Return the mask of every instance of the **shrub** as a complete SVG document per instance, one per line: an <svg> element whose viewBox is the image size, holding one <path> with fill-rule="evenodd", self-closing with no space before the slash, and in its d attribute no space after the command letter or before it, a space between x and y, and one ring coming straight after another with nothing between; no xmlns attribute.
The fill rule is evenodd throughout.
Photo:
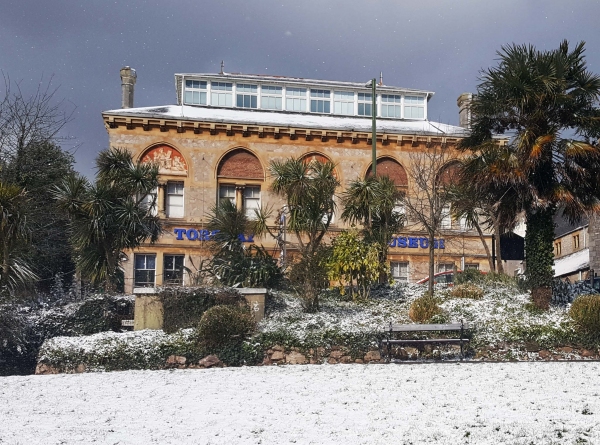
<svg viewBox="0 0 600 445"><path fill-rule="evenodd" d="M592 295L585 295L578 298L573 302L568 314L573 318L573 319L582 329L586 331L600 333L600 294L594 294Z"/></svg>
<svg viewBox="0 0 600 445"><path fill-rule="evenodd" d="M471 284L460 284L452 288L450 295L454 298L464 298L478 300L482 299L484 294L483 289L475 285Z"/></svg>
<svg viewBox="0 0 600 445"><path fill-rule="evenodd" d="M41 338L36 332L34 328L23 315L19 314L14 307L7 305L2 305L0 308L0 376L16 374L31 374L35 368L37 351L41 343Z"/></svg>
<svg viewBox="0 0 600 445"><path fill-rule="evenodd" d="M159 296L163 305L163 330L167 333L172 333L178 330L196 326L204 313L210 308L217 305L246 305L245 299L236 290L229 288L223 288L219 289L202 287L166 287L159 290Z"/></svg>
<svg viewBox="0 0 600 445"><path fill-rule="evenodd" d="M456 274L455 281L456 284L473 283L473 282L477 283L481 282L484 276L478 269L467 269L460 273Z"/></svg>
<svg viewBox="0 0 600 445"><path fill-rule="evenodd" d="M207 310L203 315L199 322L197 331L199 344L209 352L215 352L221 349L234 345L241 345L244 341L255 329L255 322L253 316L247 307L230 305L218 305Z"/></svg>
<svg viewBox="0 0 600 445"><path fill-rule="evenodd" d="M411 320L418 323L422 323L428 321L433 317L442 313L442 309L438 306L438 299L428 294L426 294L414 300L411 304L409 310L409 316Z"/></svg>

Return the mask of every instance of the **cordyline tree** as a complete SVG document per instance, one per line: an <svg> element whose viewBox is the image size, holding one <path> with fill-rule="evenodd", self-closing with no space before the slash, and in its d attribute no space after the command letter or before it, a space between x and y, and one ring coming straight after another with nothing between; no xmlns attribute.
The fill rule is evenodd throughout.
<svg viewBox="0 0 600 445"><path fill-rule="evenodd" d="M328 230L332 220L335 208L334 193L340 184L334 173L335 165L330 162L310 161L300 158L292 158L284 161L272 161L269 168L273 181L271 187L273 191L285 199L287 210L287 229L295 235L298 255L290 271L290 280L295 284L301 295L305 310L309 312L319 311L319 293L327 282L325 263L327 255L322 246L323 239Z"/></svg>
<svg viewBox="0 0 600 445"><path fill-rule="evenodd" d="M405 220L404 215L397 211L399 202L404 195L388 176L370 176L363 180L358 179L351 182L341 198L344 209L340 218L353 224L359 224L363 227L362 232L365 243L376 243L378 247L378 254L379 260L382 264L386 262L389 245L393 235L397 234L403 227Z"/></svg>
<svg viewBox="0 0 600 445"><path fill-rule="evenodd" d="M600 210L600 148L597 141L600 134L600 110L597 105L600 95L600 78L586 68L583 41L570 50L568 42L564 41L557 50L539 51L530 45L514 45L503 47L499 54L498 66L483 71L477 93L471 105L472 132L461 144L462 148L471 150L476 157L492 150L501 152L506 160L502 169L490 168L484 173L487 180L501 189L512 187L517 193L519 209L525 211L527 228L526 241L526 268L534 303L542 308L547 308L552 295L553 261L554 215L558 206L564 209L562 214L575 223L585 212ZM510 139L506 146L498 146L492 143L492 134L508 135Z"/></svg>
<svg viewBox="0 0 600 445"><path fill-rule="evenodd" d="M94 285L103 285L106 290L113 291L117 289L122 276L121 262L125 250L135 249L146 241L155 242L162 232L162 225L154 209L156 205L156 196L154 192L158 185L158 166L150 163L135 162L129 151L117 148L111 148L100 153L96 161L98 170L95 184L91 184L85 177L74 175L66 179L54 189L54 196L60 205L70 216L70 229L76 264L83 277L90 280Z"/></svg>

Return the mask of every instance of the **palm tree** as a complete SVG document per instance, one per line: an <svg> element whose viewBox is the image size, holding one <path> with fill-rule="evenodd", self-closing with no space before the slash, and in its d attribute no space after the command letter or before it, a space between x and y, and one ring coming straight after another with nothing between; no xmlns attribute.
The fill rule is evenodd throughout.
<svg viewBox="0 0 600 445"><path fill-rule="evenodd" d="M327 281L327 275L324 265L325 253L322 247L322 241L333 219L335 208L334 193L340 184L334 173L335 166L332 162L307 161L301 158L283 161L273 161L270 165L270 172L273 179L271 189L276 193L284 198L289 216L287 220L287 229L295 234L299 257L290 272L290 279L300 289L305 311L314 312L319 310L318 293Z"/></svg>
<svg viewBox="0 0 600 445"><path fill-rule="evenodd" d="M13 295L16 290L34 282L37 278L26 257L26 247L31 234L27 212L28 197L25 191L18 186L0 183L0 294L5 297Z"/></svg>
<svg viewBox="0 0 600 445"><path fill-rule="evenodd" d="M77 175L66 178L63 183L54 189L54 196L62 208L67 211L70 217L71 240L76 254L76 264L83 277L90 279L94 285L104 283L106 290L115 290L122 274L120 265L124 250L134 249L146 241L155 242L162 232L162 225L155 211L156 203L155 191L158 186L158 166L148 163L134 162L131 154L126 150L114 148L101 152L97 159L98 172L96 181L93 185L86 179Z"/></svg>
<svg viewBox="0 0 600 445"><path fill-rule="evenodd" d="M600 209L600 188L597 183L600 172L600 148L596 142L600 134L600 111L597 106L600 95L600 78L587 70L584 55L584 42L579 43L570 51L568 42L564 41L557 50L539 51L532 46L514 45L501 48L499 65L484 71L471 107L472 117L472 133L462 141L462 148L473 150L475 155L481 154L493 140L493 134L506 134L509 138L508 145L499 148L508 152L507 160L514 168L503 168L500 173L489 172L500 187L512 186L517 193L518 207L525 211L527 227L526 243L527 251L527 274L532 290L533 301L541 307L547 307L551 294L554 228L552 219L558 205L564 208L563 214L572 221L578 220L584 212Z"/></svg>
<svg viewBox="0 0 600 445"><path fill-rule="evenodd" d="M351 224L359 224L363 226L363 237L368 243L375 242L379 247L379 261L386 262L389 244L393 235L398 233L403 227L405 220L404 215L398 211L398 201L402 198L403 194L388 176L370 176L362 180L358 179L350 182L349 186L342 195L342 204L344 208L341 218Z"/></svg>

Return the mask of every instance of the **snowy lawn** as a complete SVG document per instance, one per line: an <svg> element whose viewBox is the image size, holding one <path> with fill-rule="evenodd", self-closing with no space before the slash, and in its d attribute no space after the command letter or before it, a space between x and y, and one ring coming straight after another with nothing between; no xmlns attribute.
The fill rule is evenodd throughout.
<svg viewBox="0 0 600 445"><path fill-rule="evenodd" d="M251 367L198 370L146 371L15 377L0 378L0 444L148 444L327 443L356 444L547 444L600 443L600 362L455 363L428 364Z"/></svg>

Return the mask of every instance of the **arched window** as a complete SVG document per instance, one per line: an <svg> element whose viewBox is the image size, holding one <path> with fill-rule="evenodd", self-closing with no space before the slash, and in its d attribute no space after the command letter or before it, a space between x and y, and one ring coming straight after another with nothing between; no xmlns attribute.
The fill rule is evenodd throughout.
<svg viewBox="0 0 600 445"><path fill-rule="evenodd" d="M241 149L235 149L224 156L220 162L217 169L218 189L218 197L219 201L227 199L233 202L238 209L243 209L249 218L254 218L255 214L254 210L260 208L261 198L261 186L264 180L264 171L260 162L256 156L247 150Z"/></svg>
<svg viewBox="0 0 600 445"><path fill-rule="evenodd" d="M382 157L377 160L377 176L388 176L394 183L398 187L402 187L406 188L408 185L407 173L402 165L392 158L388 157ZM367 171L366 175L367 177L372 175L372 166L370 166Z"/></svg>

